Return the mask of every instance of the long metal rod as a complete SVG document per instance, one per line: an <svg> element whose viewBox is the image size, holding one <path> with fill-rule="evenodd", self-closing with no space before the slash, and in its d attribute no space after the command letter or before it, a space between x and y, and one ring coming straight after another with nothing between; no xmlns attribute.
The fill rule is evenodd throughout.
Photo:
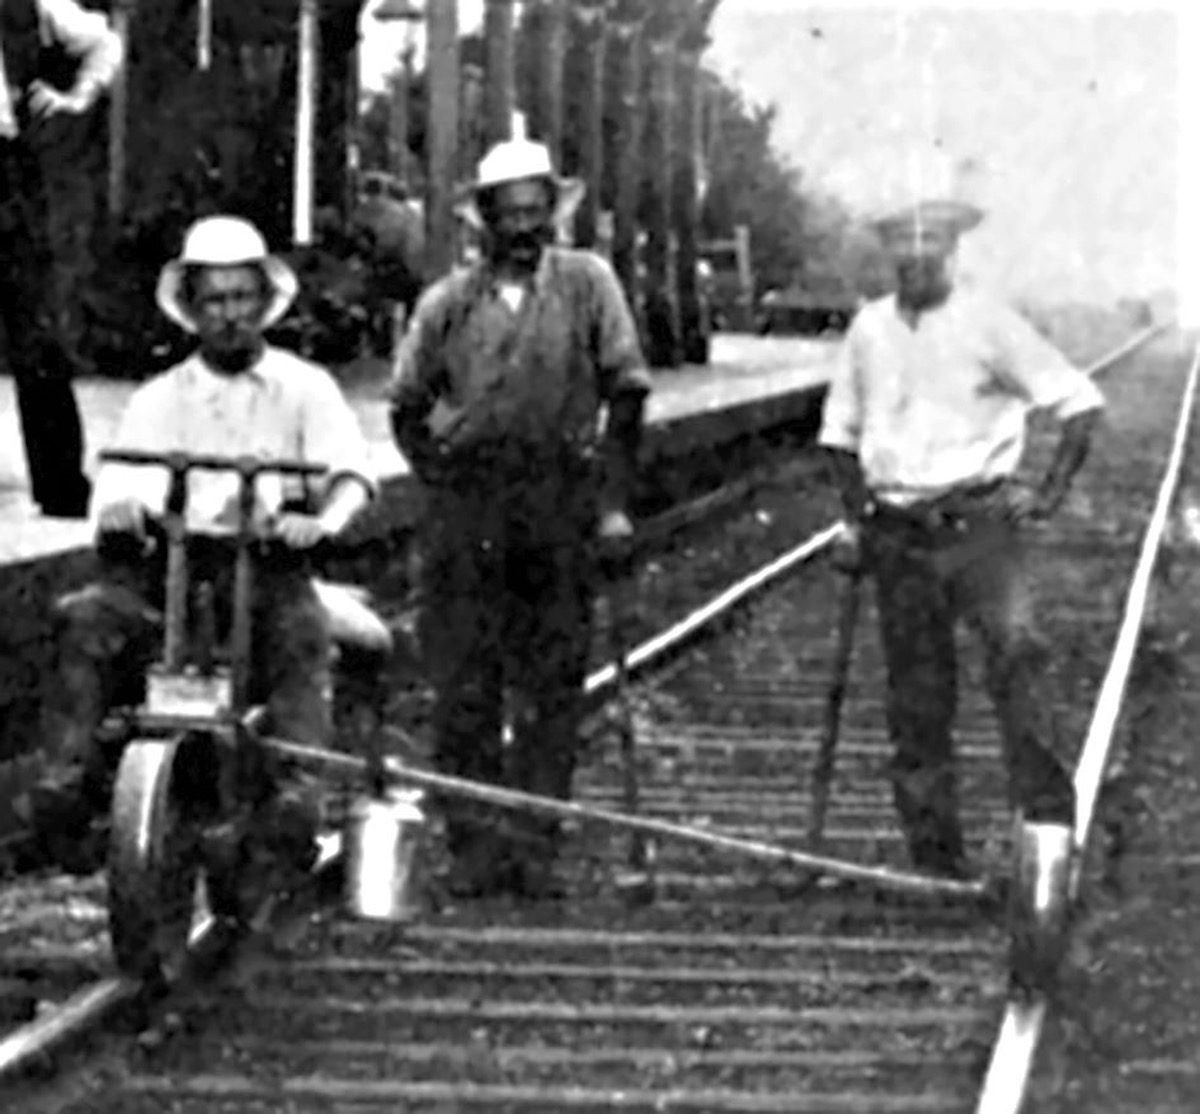
<svg viewBox="0 0 1200 1114"><path fill-rule="evenodd" d="M1074 839L1077 855L1070 896L1074 902L1078 895L1083 859L1094 818L1095 808L1142 627L1152 579L1182 467L1200 374L1200 347L1198 343L1186 381L1171 451L1126 598L1125 608L1107 672L1102 683L1074 777L1077 806ZM976 1108L978 1114L1019 1114L1024 1105L1048 1006L1044 998L1010 1001L1000 1027ZM1093 375L1104 371L1167 327L1161 324L1141 335L1089 370Z"/></svg>
<svg viewBox="0 0 1200 1114"><path fill-rule="evenodd" d="M593 823L668 838L764 860L792 865L814 873L865 883L897 891L981 900L992 893L985 882L964 882L933 878L914 873L869 866L645 817L640 817L422 770L390 758L385 761L386 773L395 781L504 808ZM271 737L261 740L266 748L291 761L359 777L367 770L365 759ZM391 727L391 733L403 734Z"/></svg>
<svg viewBox="0 0 1200 1114"><path fill-rule="evenodd" d="M863 579L861 571L840 577L836 642L832 675L826 701L823 729L812 774L812 804L808 827L808 846L815 852L823 846L824 832L844 700L854 646Z"/></svg>

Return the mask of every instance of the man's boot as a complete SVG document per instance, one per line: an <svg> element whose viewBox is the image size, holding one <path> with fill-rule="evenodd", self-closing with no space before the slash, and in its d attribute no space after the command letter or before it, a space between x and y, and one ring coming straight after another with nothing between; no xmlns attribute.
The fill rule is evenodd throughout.
<svg viewBox="0 0 1200 1114"><path fill-rule="evenodd" d="M558 869L561 834L561 827L557 821L523 816L508 823L508 842L515 875L515 893L528 901L559 901L567 896L567 886Z"/></svg>
<svg viewBox="0 0 1200 1114"><path fill-rule="evenodd" d="M959 813L956 772L952 766L894 772L892 776L894 799L906 838L913 866L920 871L941 877L959 880L972 877L973 871L966 855Z"/></svg>
<svg viewBox="0 0 1200 1114"><path fill-rule="evenodd" d="M443 880L444 890L454 898L466 900L490 897L517 892L520 882L505 826L500 816L457 803L447 809L445 820L446 845L451 861L449 870Z"/></svg>

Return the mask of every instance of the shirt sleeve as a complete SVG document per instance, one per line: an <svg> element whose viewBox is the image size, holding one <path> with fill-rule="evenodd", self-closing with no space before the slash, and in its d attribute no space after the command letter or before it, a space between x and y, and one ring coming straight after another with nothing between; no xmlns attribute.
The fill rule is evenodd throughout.
<svg viewBox="0 0 1200 1114"><path fill-rule="evenodd" d="M592 270L593 307L596 322L595 335L597 365L600 375L599 393L602 398L609 399L621 394L648 394L652 388L652 380L641 348L636 325L622 287L612 267L601 256L596 256Z"/></svg>
<svg viewBox="0 0 1200 1114"><path fill-rule="evenodd" d="M364 435L353 408L332 376L323 369L313 367L304 402L302 432L305 460L329 466L328 484L347 476L360 479L373 497L378 491L378 473L373 461L370 443Z"/></svg>
<svg viewBox="0 0 1200 1114"><path fill-rule="evenodd" d="M424 416L431 411L441 392L442 367L438 343L438 323L443 313L443 298L439 287L433 287L425 292L419 299L407 328L396 350L388 393L391 407Z"/></svg>
<svg viewBox="0 0 1200 1114"><path fill-rule="evenodd" d="M172 412L171 397L166 381L158 380L145 384L132 395L120 422L116 436L108 447L157 453L171 451ZM98 516L101 510L118 502L135 499L155 515L164 511L169 483L169 472L165 467L103 463L98 470L92 503L93 517Z"/></svg>
<svg viewBox="0 0 1200 1114"><path fill-rule="evenodd" d="M856 323L852 323L836 355L823 409L822 423L818 444L857 453L861 437L863 408L861 370L861 330Z"/></svg>
<svg viewBox="0 0 1200 1114"><path fill-rule="evenodd" d="M1060 420L1104 407L1104 398L1091 377L1076 367L1053 345L1038 333L1028 321L1012 308L996 306L996 334L1004 372L1021 395L1033 408L1047 410Z"/></svg>
<svg viewBox="0 0 1200 1114"><path fill-rule="evenodd" d="M109 87L124 61L124 52L120 37L113 31L106 16L102 12L85 10L73 0L40 0L41 12L45 26L51 37L70 53L82 61L76 86L90 87L97 90Z"/></svg>

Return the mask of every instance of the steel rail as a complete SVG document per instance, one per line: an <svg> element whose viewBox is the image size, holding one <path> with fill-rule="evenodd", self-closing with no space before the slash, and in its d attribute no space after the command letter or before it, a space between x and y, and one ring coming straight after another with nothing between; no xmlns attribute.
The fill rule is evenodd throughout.
<svg viewBox="0 0 1200 1114"><path fill-rule="evenodd" d="M1074 833L1075 858L1070 885L1070 901L1077 900L1083 864L1103 778L1138 645L1154 572L1180 478L1200 377L1200 341L1197 341L1181 400L1170 453L1127 594L1121 622L1110 659L1094 708L1074 777L1077 806ZM1048 1007L1045 996L1011 999L1005 1011L979 1098L976 1114L1020 1114L1026 1099ZM1100 370L1121 358L1117 356ZM1121 355L1132 349L1127 344Z"/></svg>
<svg viewBox="0 0 1200 1114"><path fill-rule="evenodd" d="M103 978L82 988L42 1016L5 1034L0 1040L0 1082L4 1082L45 1063L58 1049L87 1031L96 1028L139 997L146 990L143 981L119 975ZM220 922L208 913L193 927L188 944L188 959L195 960L218 941ZM314 881L336 867L341 857L341 838L335 835L324 839L318 860L310 875Z"/></svg>

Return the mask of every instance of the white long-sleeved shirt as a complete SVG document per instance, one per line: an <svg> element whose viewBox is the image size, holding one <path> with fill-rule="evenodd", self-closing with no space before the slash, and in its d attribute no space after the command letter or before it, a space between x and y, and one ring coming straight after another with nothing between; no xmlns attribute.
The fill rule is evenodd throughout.
<svg viewBox="0 0 1200 1114"><path fill-rule="evenodd" d="M1075 367L1014 310L974 290L955 290L943 306L920 315L914 328L901 317L894 295L876 300L860 309L844 340L825 404L820 444L857 453L866 483L876 498L898 506L938 496L953 488L986 482L1015 473L1024 450L1027 417L1032 410L1047 410L1060 419L1103 407L1103 397L1088 375Z"/></svg>
<svg viewBox="0 0 1200 1114"><path fill-rule="evenodd" d="M73 0L36 0L42 42L47 46L57 42L70 53L81 59L80 82L99 90L110 86L124 60L122 43L103 13L83 9ZM13 139L19 134L14 107L17 92L11 88L5 69L4 56L0 50L0 138Z"/></svg>
<svg viewBox="0 0 1200 1114"><path fill-rule="evenodd" d="M374 493L378 484L370 449L354 412L333 377L322 368L284 350L268 347L254 368L234 376L212 372L197 353L141 386L130 400L112 447L160 453L177 452L231 456L247 454L264 459L292 459L323 465L329 468L328 482L346 474L360 479ZM201 533L222 535L235 529L239 480L232 472L197 471L188 477L188 529ZM170 479L166 468L107 463L100 468L92 503L95 517L111 502L135 498L157 515L163 511ZM294 484L267 472L256 481L257 520L275 513Z"/></svg>

